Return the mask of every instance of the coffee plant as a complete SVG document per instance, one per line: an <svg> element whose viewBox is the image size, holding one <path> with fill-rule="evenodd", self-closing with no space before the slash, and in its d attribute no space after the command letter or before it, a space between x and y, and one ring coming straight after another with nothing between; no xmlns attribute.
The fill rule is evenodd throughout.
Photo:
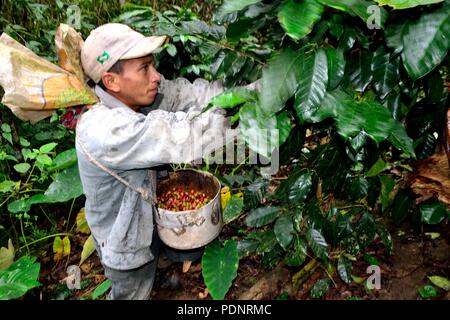
<svg viewBox="0 0 450 320"><path fill-rule="evenodd" d="M109 21L125 23L147 35L170 35L170 40L157 55L157 68L167 79L183 76L191 80L201 77L211 80L222 80L227 90L210 101L209 107L223 108L240 131L248 147L265 158L278 154L279 170L272 176L263 168L243 162L234 166L208 163L203 168L214 172L228 188L224 209L225 232L220 236L223 246L217 240L207 248L202 261L204 280L214 299L223 299L237 274L238 260L250 255L260 257L263 267L272 268L281 263L293 268L309 270L320 264L332 274L336 272L344 283L353 282L352 264L363 257L367 247L383 244L387 255L392 254L394 243L384 223L387 216L398 224L409 218L427 224L441 223L449 217L448 206L433 199L417 206L405 177L413 171L412 161L426 159L435 153L444 138L445 118L448 107L448 55L450 27L450 1L436 0L360 0L273 0L223 0L215 10L211 6L200 9L198 1L187 1L179 6L162 5L157 8L127 1L123 7L103 4L110 17L101 18L87 1L78 1L82 11L81 31L84 37L97 25ZM4 244L11 236L27 248L27 238L32 237L33 221L47 215L53 229L40 237L58 236L54 219L49 211L57 203L68 204L72 209L63 211L69 221L75 201L82 199L73 144L73 130L58 123L63 110L34 126L17 120L2 106L1 172L1 225L10 228L0 239ZM39 54L56 62L52 34L43 30L55 30L67 5L63 2L39 4L25 1L7 4L0 27ZM32 33L29 20L22 18L28 13L54 18L44 19L41 26L45 37ZM311 293L316 297L323 296L330 285L329 279L320 279ZM244 86L257 83L256 91ZM297 288L301 280L292 279Z"/></svg>

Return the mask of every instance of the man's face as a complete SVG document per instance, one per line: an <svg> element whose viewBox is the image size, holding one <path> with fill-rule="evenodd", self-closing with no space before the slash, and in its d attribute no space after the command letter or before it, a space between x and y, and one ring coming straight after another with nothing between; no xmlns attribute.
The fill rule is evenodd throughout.
<svg viewBox="0 0 450 320"><path fill-rule="evenodd" d="M150 105L154 100L157 94L160 79L160 75L157 71L154 65L154 57L151 55L134 59L126 60L123 66L123 71L119 74L115 74L115 85L116 90L112 90L116 97L134 110L137 110L141 107Z"/></svg>

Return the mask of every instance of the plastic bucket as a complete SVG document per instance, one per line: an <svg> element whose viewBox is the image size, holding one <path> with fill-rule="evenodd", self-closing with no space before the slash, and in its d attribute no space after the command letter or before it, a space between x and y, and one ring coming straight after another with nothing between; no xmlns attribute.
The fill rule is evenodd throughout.
<svg viewBox="0 0 450 320"><path fill-rule="evenodd" d="M186 170L181 170L170 173L168 178L159 182L157 186L157 196L164 194L169 190L173 188L182 187L183 189L194 190L205 193L211 201L204 206L198 209L182 211L172 211L160 208L156 211L155 220L160 239L168 246L176 249L185 250L198 248L206 245L215 239L219 234L223 225L223 221L221 207L221 185L218 179L211 174L207 172L190 169Z"/></svg>

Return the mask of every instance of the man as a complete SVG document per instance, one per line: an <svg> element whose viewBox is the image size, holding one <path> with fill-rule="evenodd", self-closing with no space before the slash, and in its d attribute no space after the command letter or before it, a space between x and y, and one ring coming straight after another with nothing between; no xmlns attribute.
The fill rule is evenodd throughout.
<svg viewBox="0 0 450 320"><path fill-rule="evenodd" d="M109 299L148 299L153 285L159 250L159 242L153 222L153 213L156 208L152 202L155 197L156 171L147 169L165 163L187 163L207 155L211 151L222 146L225 128L229 127L228 120L215 110L199 115L200 111L212 97L224 90L219 82L210 83L204 80L197 80L192 84L186 80L167 81L156 70L152 53L164 43L166 37L146 37L125 25L111 23L99 27L91 32L82 49L81 60L86 75L96 84L95 91L101 101L82 115L77 126L76 147L80 174L86 198L85 210L87 220L95 240L97 252L105 269L105 275L113 282ZM200 257L201 251L178 253L178 260L193 260ZM152 110L145 115L142 110L150 105Z"/></svg>

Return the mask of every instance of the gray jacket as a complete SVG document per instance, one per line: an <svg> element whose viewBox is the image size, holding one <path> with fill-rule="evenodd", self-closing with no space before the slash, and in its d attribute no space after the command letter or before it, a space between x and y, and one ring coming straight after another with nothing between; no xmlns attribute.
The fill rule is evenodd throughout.
<svg viewBox="0 0 450 320"><path fill-rule="evenodd" d="M162 78L157 98L146 114L135 112L118 100L97 86L95 90L101 102L95 105L82 115L77 126L76 148L80 175L86 199L85 209L87 222L101 251L102 263L111 268L122 270L137 268L153 259L150 249L153 230L153 205L143 200L142 196L99 168L90 161L80 146L81 143L88 153L105 167L114 172L127 181L130 185L150 190L154 197L156 181L156 171L148 169L160 164L173 163L187 163L205 156L213 149L220 147L224 143L217 137L224 137L224 131L229 121L213 110L198 116L199 110L207 104L211 98L223 91L222 83L199 79L192 84L186 79L171 81Z"/></svg>

